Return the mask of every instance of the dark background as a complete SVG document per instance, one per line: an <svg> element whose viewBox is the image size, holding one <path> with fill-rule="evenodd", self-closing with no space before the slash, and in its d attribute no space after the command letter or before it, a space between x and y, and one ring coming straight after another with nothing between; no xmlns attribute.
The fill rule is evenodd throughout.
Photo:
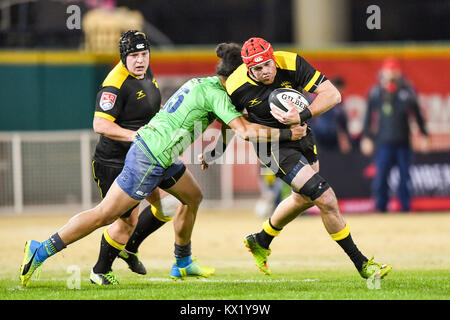
<svg viewBox="0 0 450 320"><path fill-rule="evenodd" d="M276 43L293 43L293 18L291 12L292 0L284 0L153 0L149 1L135 0L116 0L117 5L140 11L147 21L164 34L174 45L193 44L215 44L222 41L242 42L254 35L258 35ZM450 0L413 0L407 1L393 0L350 0L346 2L350 13L350 26L347 37L349 43L401 41L441 41L450 40ZM7 30L0 30L0 47L52 48L78 48L83 41L83 34L81 30L68 30L65 26L68 15L65 10L69 4L78 4L84 14L89 8L85 2L71 1L39 0L37 1L11 7L11 27ZM366 28L367 6L376 4L381 8L382 29L378 30L370 30ZM3 18L0 14L0 26Z"/></svg>

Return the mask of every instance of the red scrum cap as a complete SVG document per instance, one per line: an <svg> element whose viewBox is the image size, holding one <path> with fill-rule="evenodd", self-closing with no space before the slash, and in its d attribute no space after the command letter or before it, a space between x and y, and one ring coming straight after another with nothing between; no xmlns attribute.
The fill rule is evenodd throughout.
<svg viewBox="0 0 450 320"><path fill-rule="evenodd" d="M242 47L241 54L243 62L245 63L248 69L254 66L272 59L274 61L273 49L270 43L261 38L251 38L246 41Z"/></svg>
<svg viewBox="0 0 450 320"><path fill-rule="evenodd" d="M400 71L401 71L400 63L397 59L392 57L389 57L385 59L382 64L381 69L385 70Z"/></svg>

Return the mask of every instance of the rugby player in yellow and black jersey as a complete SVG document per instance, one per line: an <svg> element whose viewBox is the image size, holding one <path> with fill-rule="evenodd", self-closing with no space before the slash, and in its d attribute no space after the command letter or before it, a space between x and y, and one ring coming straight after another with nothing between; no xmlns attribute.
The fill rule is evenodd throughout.
<svg viewBox="0 0 450 320"><path fill-rule="evenodd" d="M101 134L95 150L94 161L112 167L122 168L126 154L137 130L141 127L148 123L151 118L160 110L161 102L161 95L149 65L146 71L142 76L138 76L132 73L125 67L121 60L108 75L104 81L100 90L97 95L95 112L94 117L94 130ZM107 126L116 127L115 131L110 130L105 134L101 128ZM140 71L144 67L139 67Z"/></svg>
<svg viewBox="0 0 450 320"><path fill-rule="evenodd" d="M296 53L279 51L274 52L270 43L260 38L251 38L242 45L241 54L243 62L226 80L226 89L238 111L247 110L249 121L275 128L281 128L305 122L310 118L321 114L340 102L341 97L339 91L321 72L313 68L306 60ZM294 192L277 206L272 216L264 222L262 231L245 236L244 242L251 252L259 269L265 273L271 274L266 260L270 253L269 246L274 237L280 233L281 229L305 210L315 205L320 209L322 221L331 238L337 242L349 257L362 277L366 278L377 275L382 279L390 270L392 266L379 264L367 259L354 244L348 226L340 213L336 195L327 181L318 174L318 161L316 147L310 128L307 135L300 140L267 145L256 145L256 150L261 162L270 168L277 176L290 185ZM270 94L275 88L286 87L317 94L310 105L299 113L293 104L289 111L283 112L275 108L270 108L268 100Z"/></svg>
<svg viewBox="0 0 450 320"><path fill-rule="evenodd" d="M161 95L156 81L149 65L150 55L150 44L145 34L136 30L129 30L122 35L119 41L119 47L121 60L106 77L97 95L93 124L94 132L101 134L95 150L92 163L94 179L98 185L103 199L114 181L123 169L125 158L138 129L147 124L154 115L161 109ZM144 209L138 217L138 206L131 208L105 230L102 237L99 258L90 275L91 282L100 285L106 285L118 283L112 271L112 263L117 256L125 260L132 271L141 274L146 274L146 269L137 257L137 249L146 236L154 231L170 220L175 211L178 201L172 196L160 190L146 199L152 204ZM165 196L165 203L172 202L169 210L163 210L162 200ZM169 188L175 183L172 179L160 187ZM137 223L136 230L132 231Z"/></svg>
<svg viewBox="0 0 450 320"><path fill-rule="evenodd" d="M227 80L227 91L231 98L232 102L240 112L247 110L249 121L275 128L285 128L289 126L278 121L271 113L268 98L273 90L281 87L292 88L301 91L313 92L323 82L327 80L325 76L315 69L303 58L297 54L290 52L279 51L270 53L265 54L273 59L266 60L260 54L257 58L263 59L261 63L250 64L250 70L247 64L242 64ZM278 145L265 146L263 151L260 144L255 144L259 158L267 166L274 169L277 176L283 178L290 185L289 177L285 177L296 165L299 159L295 158L290 150L292 148L301 152L311 165L316 163L318 159L315 141L311 130L308 126L306 137L296 141L281 142L278 150ZM258 81L257 77L252 77L253 73L257 72L263 67L264 63L274 64L276 72L266 80ZM302 120L307 121L303 116Z"/></svg>

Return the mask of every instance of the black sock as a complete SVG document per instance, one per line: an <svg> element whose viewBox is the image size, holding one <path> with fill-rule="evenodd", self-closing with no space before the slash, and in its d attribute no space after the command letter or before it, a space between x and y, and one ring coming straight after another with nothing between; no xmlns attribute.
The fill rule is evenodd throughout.
<svg viewBox="0 0 450 320"><path fill-rule="evenodd" d="M175 249L174 250L174 254L176 258L181 258L191 256L191 241L189 244L185 245L179 245L175 243L174 245Z"/></svg>
<svg viewBox="0 0 450 320"><path fill-rule="evenodd" d="M369 260L362 254L354 243L350 233L346 238L339 240L336 241L342 248L352 261L359 272L360 271L361 271L363 263Z"/></svg>
<svg viewBox="0 0 450 320"><path fill-rule="evenodd" d="M266 249L268 249L271 243L275 236L268 233L269 232L274 233L272 234L277 234L283 229L275 228L272 224L270 218L263 224L263 229L257 234L256 235L256 239L259 245ZM268 229L268 232L264 231Z"/></svg>
<svg viewBox="0 0 450 320"><path fill-rule="evenodd" d="M274 237L268 234L263 230L260 231L260 232L256 234L256 239L259 245L264 248L267 249L268 249Z"/></svg>
<svg viewBox="0 0 450 320"><path fill-rule="evenodd" d="M128 252L137 253L138 249L141 244L145 239L145 238L165 224L166 223L160 220L155 217L151 210L151 205L149 205L141 212L138 218L138 222L134 231L127 243L125 248Z"/></svg>
<svg viewBox="0 0 450 320"><path fill-rule="evenodd" d="M120 253L121 249L116 248L109 243L106 239L104 233L101 239L101 243L99 257L97 262L93 269L94 273L98 273L105 274L112 270L112 265L114 261L118 255ZM107 230L104 231L107 232Z"/></svg>

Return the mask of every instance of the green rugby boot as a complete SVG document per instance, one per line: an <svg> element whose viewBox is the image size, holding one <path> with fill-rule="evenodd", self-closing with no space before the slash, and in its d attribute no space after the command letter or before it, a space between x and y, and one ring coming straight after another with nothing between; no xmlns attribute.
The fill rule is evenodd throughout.
<svg viewBox="0 0 450 320"><path fill-rule="evenodd" d="M245 237L244 242L245 245L249 250L252 254L258 268L266 275L270 275L272 273L271 272L267 264L267 257L271 254L271 250L270 249L266 249L260 246L257 241L256 238L256 234L254 233L255 234L250 234Z"/></svg>
<svg viewBox="0 0 450 320"><path fill-rule="evenodd" d="M372 257L372 258L364 263L361 271L359 271L360 275L365 279L367 279L371 277L375 277L380 278L382 279L388 275L392 268L392 266L388 264L380 264L373 261L374 257Z"/></svg>
<svg viewBox="0 0 450 320"><path fill-rule="evenodd" d="M147 272L145 267L139 259L137 253L133 253L128 251L124 249L119 253L118 257L122 259L127 263L130 270L138 274L145 275Z"/></svg>
<svg viewBox="0 0 450 320"><path fill-rule="evenodd" d="M25 245L23 262L22 263L20 273L20 279L22 286L27 287L34 272L37 270L36 274L36 278L40 277L39 276L40 270L39 268L42 264L42 262L38 262L35 257L41 242L33 240L28 240Z"/></svg>
<svg viewBox="0 0 450 320"><path fill-rule="evenodd" d="M91 283L101 286L114 285L118 285L119 283L115 275L112 271L110 271L105 274L96 273L92 270L90 274L90 279Z"/></svg>
<svg viewBox="0 0 450 320"><path fill-rule="evenodd" d="M173 264L170 274L171 279L183 279L187 277L196 277L198 278L203 277L207 278L215 273L215 268L211 267L204 266L200 266L194 259L192 263L187 266L183 268L182 267L178 267L176 263Z"/></svg>

